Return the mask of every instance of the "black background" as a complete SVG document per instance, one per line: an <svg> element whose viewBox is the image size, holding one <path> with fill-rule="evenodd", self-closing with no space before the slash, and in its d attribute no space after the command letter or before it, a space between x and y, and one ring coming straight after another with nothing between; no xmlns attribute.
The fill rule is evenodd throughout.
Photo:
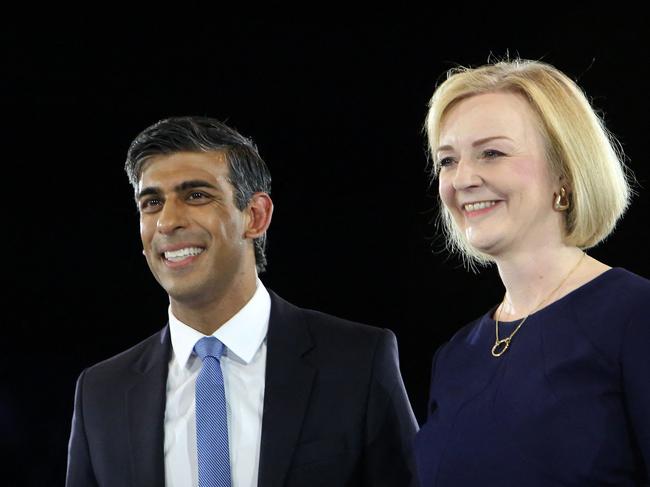
<svg viewBox="0 0 650 487"><path fill-rule="evenodd" d="M152 123L166 116L196 114L218 117L254 140L272 172L275 213L269 235L269 270L261 277L267 286L296 304L393 330L398 339L403 377L418 420L424 421L431 356L437 347L463 325L500 300L503 289L493 268L472 275L445 254L434 225L436 196L427 179L423 125L427 102L444 71L458 64L477 65L507 54L551 62L581 84L622 144L639 184L631 209L609 240L589 253L605 262L650 277L647 254L649 209L647 149L648 127L648 16L635 11L602 12L580 4L551 12L501 12L493 8L451 8L351 21L324 11L302 21L290 12L279 22L259 16L233 18L195 11L173 13L164 21L129 13L117 19L78 14L61 21L4 19L1 55L2 202L0 209L6 242L2 316L0 420L4 485L59 485L63 483L75 381L82 368L113 355L157 331L166 322L167 298L151 276L140 250L137 213L122 165L131 138Z"/></svg>

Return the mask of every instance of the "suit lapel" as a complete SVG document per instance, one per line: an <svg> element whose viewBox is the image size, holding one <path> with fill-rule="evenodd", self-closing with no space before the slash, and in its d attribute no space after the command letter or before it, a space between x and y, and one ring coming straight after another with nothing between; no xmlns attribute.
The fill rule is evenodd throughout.
<svg viewBox="0 0 650 487"><path fill-rule="evenodd" d="M170 343L168 327L165 327L151 342L134 364L132 369L134 373L133 384L127 392L127 408L129 432L129 445L131 450L133 485L142 486L153 485L160 486L164 485L164 415L166 400L166 385L170 347Z"/></svg>
<svg viewBox="0 0 650 487"><path fill-rule="evenodd" d="M274 487L283 485L300 432L302 423L308 404L313 381L316 370L304 360L303 355L314 346L307 325L303 322L300 310L270 292L272 301L267 340L267 359L258 486Z"/></svg>

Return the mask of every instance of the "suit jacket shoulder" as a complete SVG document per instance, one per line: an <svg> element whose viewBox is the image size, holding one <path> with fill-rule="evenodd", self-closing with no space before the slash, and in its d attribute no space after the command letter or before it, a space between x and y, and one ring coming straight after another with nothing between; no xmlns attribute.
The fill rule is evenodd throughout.
<svg viewBox="0 0 650 487"><path fill-rule="evenodd" d="M125 379L135 372L142 373L161 361L169 361L172 346L169 339L169 330L167 326L126 350L89 367L84 371L86 380L106 381L102 384L107 387L109 383L123 387Z"/></svg>
<svg viewBox="0 0 650 487"><path fill-rule="evenodd" d="M77 381L72 429L69 444L66 486L122 485L155 486L164 485L164 426L165 388L170 348L168 331L165 327L161 332L156 333L128 350L84 370Z"/></svg>
<svg viewBox="0 0 650 487"><path fill-rule="evenodd" d="M267 365L259 485L270 486L312 485L387 486L407 486L414 482L410 455L411 445L417 426L400 374L395 335L388 330L356 323L317 311L296 307L271 293L272 303L267 342Z"/></svg>

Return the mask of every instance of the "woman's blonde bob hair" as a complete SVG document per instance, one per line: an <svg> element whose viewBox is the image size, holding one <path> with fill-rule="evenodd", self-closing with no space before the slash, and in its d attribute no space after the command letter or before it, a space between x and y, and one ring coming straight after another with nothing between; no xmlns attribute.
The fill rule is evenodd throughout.
<svg viewBox="0 0 650 487"><path fill-rule="evenodd" d="M441 123L450 109L461 100L480 94L494 92L510 92L524 96L537 115L541 134L544 140L551 174L561 176L570 194L570 207L566 212L565 244L585 249L595 246L609 235L629 204L631 191L622 151L616 139L607 131L601 118L597 115L582 91L571 79L554 67L542 62L517 59L510 61L501 61L475 68L454 68L447 73L447 79L437 87L431 99L425 125L433 167L433 178L439 174L440 166L436 156L439 140ZM449 211L440 202L441 216L449 250L460 253L467 265L490 263L492 259L469 245L463 232L457 228Z"/></svg>

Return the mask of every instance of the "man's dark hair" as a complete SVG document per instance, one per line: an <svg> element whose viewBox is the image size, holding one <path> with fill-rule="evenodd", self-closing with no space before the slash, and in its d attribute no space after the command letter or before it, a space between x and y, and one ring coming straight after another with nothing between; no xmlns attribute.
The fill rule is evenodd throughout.
<svg viewBox="0 0 650 487"><path fill-rule="evenodd" d="M125 167L129 180L136 191L143 165L152 157L162 155L169 155L179 152L221 152L226 158L229 169L229 179L234 189L234 203L239 210L244 210L255 192L271 193L271 174L253 142L218 120L206 117L193 116L165 118L149 127L137 136L129 147ZM256 265L258 272L264 271L267 264L265 252L266 244L266 234L254 240Z"/></svg>

